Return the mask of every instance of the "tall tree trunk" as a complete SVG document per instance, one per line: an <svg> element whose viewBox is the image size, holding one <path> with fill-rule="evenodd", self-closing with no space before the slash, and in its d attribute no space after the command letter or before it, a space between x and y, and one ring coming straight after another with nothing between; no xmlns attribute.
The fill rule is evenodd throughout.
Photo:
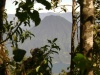
<svg viewBox="0 0 100 75"><path fill-rule="evenodd" d="M8 68L8 64L5 62L8 61L8 57L5 51L4 44L5 43L0 43L0 60L1 58L2 63L0 63L0 65L3 64L2 68L1 66L0 69L0 75L10 75L9 72ZM6 0L0 0L0 42L3 40L3 14L5 6L5 4Z"/></svg>
<svg viewBox="0 0 100 75"><path fill-rule="evenodd" d="M92 60L92 56L93 42L93 31L94 17L94 3L93 5L94 1L95 0L80 0L80 22L81 20L80 25L80 49L84 55L85 56L91 60ZM86 67L86 73L83 75L93 75L93 70L91 68L87 69Z"/></svg>
<svg viewBox="0 0 100 75"><path fill-rule="evenodd" d="M76 21L76 15L75 17L76 13L75 11L76 7L75 9L76 5L76 0L72 0L72 27L71 40L71 62L70 69L71 67L70 71L70 75L74 75L74 64L73 59L75 55L74 48L75 35L76 29L77 28Z"/></svg>

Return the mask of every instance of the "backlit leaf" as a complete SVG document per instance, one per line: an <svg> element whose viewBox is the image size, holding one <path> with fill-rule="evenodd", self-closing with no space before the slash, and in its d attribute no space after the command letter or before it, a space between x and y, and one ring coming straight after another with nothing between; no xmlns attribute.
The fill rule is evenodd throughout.
<svg viewBox="0 0 100 75"><path fill-rule="evenodd" d="M23 58L26 53L26 51L21 49L17 49L13 51L14 57L13 57L16 62L20 62Z"/></svg>

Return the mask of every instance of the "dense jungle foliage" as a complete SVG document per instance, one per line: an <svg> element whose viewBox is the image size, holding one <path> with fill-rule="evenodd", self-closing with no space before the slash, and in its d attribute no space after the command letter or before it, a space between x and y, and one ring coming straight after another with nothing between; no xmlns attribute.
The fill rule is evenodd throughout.
<svg viewBox="0 0 100 75"><path fill-rule="evenodd" d="M60 0L51 0L51 3L45 0L14 0L15 7L17 5L15 17L17 20L16 22L15 19L9 22L7 19L7 14L5 10L6 0L1 0L0 3L0 75L52 75L52 66L53 68L52 59L53 59L52 54L56 54L54 53L60 54L57 52L61 49L60 48L56 43L57 39L55 36L55 39L51 40L49 40L45 39L48 41L49 45L46 45L40 48L31 49L30 52L31 56L25 58L26 51L22 49L19 49L18 44L19 42L24 43L27 38L30 38L34 36L34 34L33 34L27 30L24 30L20 27L23 23L25 27L26 26L29 26L30 28L30 20L32 20L35 24L35 26L38 26L41 21L38 11L34 9L34 3L37 2L43 4L47 10L56 8L59 6ZM73 51L70 53L72 57L71 60L71 66L69 66L69 70L71 70L71 71L67 73L65 70L62 70L62 72L58 74L61 75L100 75L100 33L100 0L72 0L73 4L71 5L74 5L74 3L79 6L75 8L73 8L74 13L72 12L73 21L75 21L76 22L72 24L76 24L78 28L78 24L77 22L80 22L80 40L79 44L76 49L73 46ZM12 49L13 55L12 61L8 56L8 51L10 51L6 49L5 44L8 40L11 41L12 45ZM90 28L93 24L92 32L90 29L91 35L85 35L87 31L88 30L84 31L86 29ZM88 38L92 39L93 37L93 39L89 41L94 41L93 42L93 47L91 44L91 50L87 48L90 47L90 46L91 42L89 42L87 45ZM80 6L80 10L79 15L76 15L76 9ZM66 12L65 8L63 6L62 10ZM5 37L7 38L3 38L3 35L7 36ZM92 9L87 11L87 9ZM88 12L92 12L90 13L88 15ZM86 26L86 28L84 29L84 26ZM91 37L89 36L94 35ZM89 4L90 6L90 7L88 6ZM74 37L73 35L72 39ZM78 29L77 27L76 29ZM92 33L93 31L93 34Z"/></svg>

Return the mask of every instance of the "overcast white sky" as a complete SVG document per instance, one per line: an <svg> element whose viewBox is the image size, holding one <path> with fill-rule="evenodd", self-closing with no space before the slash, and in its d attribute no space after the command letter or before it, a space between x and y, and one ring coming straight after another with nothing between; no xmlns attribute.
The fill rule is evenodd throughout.
<svg viewBox="0 0 100 75"><path fill-rule="evenodd" d="M7 9L7 13L12 14L16 13L15 12L16 7L13 3L14 0L6 0L6 7L5 8ZM49 11L44 9L46 8L42 5L38 3L36 4L35 5L35 9L39 9L37 8L42 7L44 10L39 11L45 13L48 12L52 12L54 11L50 10ZM71 5L72 4L72 0L62 0L61 4L70 4ZM71 6L67 6L67 11L70 12L71 12ZM56 9L56 12L59 12L60 10L60 8ZM49 1L51 0L47 0Z"/></svg>

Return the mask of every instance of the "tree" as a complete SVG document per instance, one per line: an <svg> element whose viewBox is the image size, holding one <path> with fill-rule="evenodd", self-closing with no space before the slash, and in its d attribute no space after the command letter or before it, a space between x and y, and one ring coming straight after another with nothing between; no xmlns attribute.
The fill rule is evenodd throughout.
<svg viewBox="0 0 100 75"><path fill-rule="evenodd" d="M31 35L33 35L33 34L26 30L22 30L22 28L20 26L24 23L25 26L29 26L28 25L30 26L30 19L34 22L35 22L36 27L38 24L39 26L40 20L41 22L38 11L34 10L34 0L16 1L18 0L16 0L14 1L15 5L18 5L18 9L17 7L15 16L19 19L18 20L15 24L14 21L10 21L10 23L8 22L6 16L5 18L6 13L4 13L5 9L6 0L1 0L0 3L0 75L10 75L8 67L9 63L9 59L7 55L6 50L4 48L5 44L4 46L4 42L7 42L5 41L10 40L12 43L12 47L18 51L14 51L14 59L16 59L16 53L17 55L19 51L19 53L21 52L22 54L20 58L16 60L20 60L18 61L22 60L24 55L25 55L25 51L18 48L18 42L22 42L23 43L25 39L27 39L29 36L31 39ZM37 2L42 4L46 6L46 9L50 9L51 8L51 4L47 1L46 0L40 1L42 0L36 0ZM6 38L4 40L3 35L4 34L6 34Z"/></svg>
<svg viewBox="0 0 100 75"><path fill-rule="evenodd" d="M94 18L94 0L78 0L80 5L80 49L81 53L91 61L92 61L92 57L93 43L93 32ZM92 68L87 68L84 70L86 70L84 74L85 75L93 75L93 71Z"/></svg>
<svg viewBox="0 0 100 75"><path fill-rule="evenodd" d="M92 56L91 55L92 50L91 52L91 50L93 46L93 31L94 17L94 6L93 1L91 1L81 0L82 1L79 0L78 1L80 5L80 25L81 23L80 28L80 51L77 52L84 54L83 55L88 58L89 56L90 60ZM76 8L77 10L76 4L76 0L72 0L72 27L71 42L71 54L70 52L71 56L71 60L70 73L72 75L74 74L75 64L73 60L73 59L76 54L74 44L75 34L77 26L76 23L77 25L77 19L78 17L76 15ZM87 13L87 10L90 10L89 13ZM88 14L90 13L91 11L91 14Z"/></svg>
<svg viewBox="0 0 100 75"><path fill-rule="evenodd" d="M72 75L74 74L74 63L73 59L75 55L75 50L74 52L75 46L74 48L75 35L76 30L77 26L76 24L77 24L76 9L76 0L72 0L72 28L71 41L71 63L70 70L71 68L70 73Z"/></svg>
<svg viewBox="0 0 100 75"><path fill-rule="evenodd" d="M4 43L0 43L0 65L3 64L3 68L0 68L0 75L10 75L7 64L8 63L4 64L2 63L10 61L9 60L8 55L7 57L6 50L4 48ZM4 41L3 40L3 15L5 8L5 4L6 0L1 0L0 5L0 42Z"/></svg>
<svg viewBox="0 0 100 75"><path fill-rule="evenodd" d="M1 0L0 9L0 53L3 58L1 59L0 57L0 65L4 64L2 65L4 66L0 67L0 71L1 75L9 75L8 73L7 64L9 64L9 62L7 54L5 52L4 46L4 42L5 42L9 39L11 40L13 48L14 48L13 55L14 53L14 60L18 62L20 62L23 58L24 54L25 56L25 51L21 49L18 48L18 42L21 41L23 43L25 39L26 39L32 35L29 31L22 30L20 26L22 25L22 23L26 25L24 26L30 26L30 19L34 22L35 22L36 27L38 24L39 26L40 20L41 22L38 11L36 10L34 10L34 0L30 0L20 1L20 2L16 0L14 1L15 5L18 5L18 9L17 7L15 16L19 19L18 20L15 24L15 26L13 26L13 21L8 22L6 18L3 17L4 12L5 0ZM87 63L88 65L89 63L85 61L89 60L91 63L93 59L93 52L92 54L93 48L93 33L94 17L94 2L97 1L97 5L98 3L98 0L77 0L80 5L80 50L79 52L77 55L75 52L74 42L76 27L76 11L75 13L76 7L76 0L72 0L73 4L72 5L72 12L73 22L72 27L71 44L71 70L70 74L72 75L75 73L73 73L76 66L74 61L73 63L74 55L76 59L78 56L79 58L84 60L85 66L84 70L82 69L79 70L83 70L81 74L86 75L93 75L93 64L88 67L86 67ZM45 0L36 0L36 2L40 3L46 6L46 9L50 9L51 8L51 4ZM58 7L57 4L58 4L60 0L51 0L54 4L54 8ZM7 38L5 39L3 39L3 34L6 33L7 33ZM19 53L22 52L22 54L20 58L17 58L18 55L15 55ZM82 62L79 64L81 64L84 62L80 60L78 61ZM98 17L98 13L96 16ZM4 21L3 18L6 19ZM51 42L50 39L49 42ZM79 54L79 53L83 53L81 54ZM83 67L84 66L80 67L83 68ZM96 6L98 7L99 5ZM38 66L37 68L39 68Z"/></svg>

